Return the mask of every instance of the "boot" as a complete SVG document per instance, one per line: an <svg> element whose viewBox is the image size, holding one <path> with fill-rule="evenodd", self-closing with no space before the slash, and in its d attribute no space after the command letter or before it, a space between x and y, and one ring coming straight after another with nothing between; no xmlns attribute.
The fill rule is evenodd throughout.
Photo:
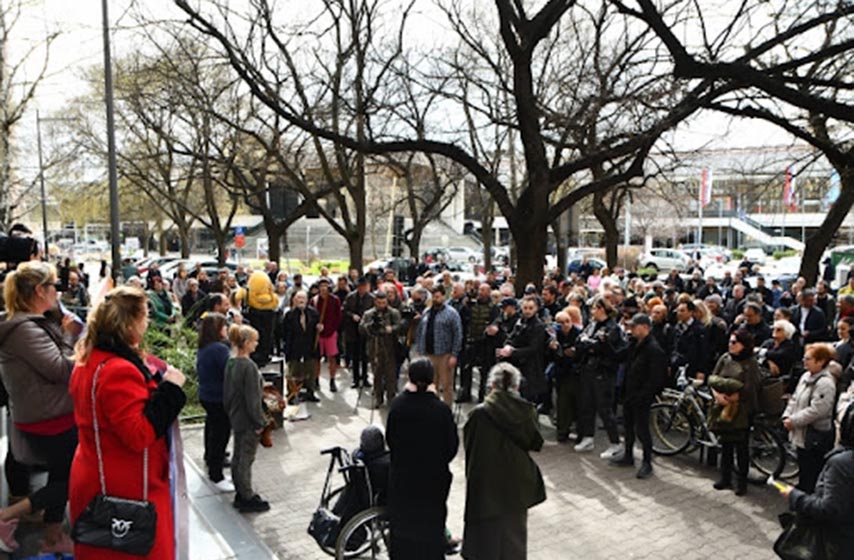
<svg viewBox="0 0 854 560"><path fill-rule="evenodd" d="M727 474L722 474L720 479L713 484L714 489L719 490L723 490L731 487L732 483L730 473L725 473Z"/></svg>
<svg viewBox="0 0 854 560"><path fill-rule="evenodd" d="M260 435L260 443L263 447L267 448L271 448L273 445L272 436L272 432L275 427L275 423L270 421L264 428Z"/></svg>

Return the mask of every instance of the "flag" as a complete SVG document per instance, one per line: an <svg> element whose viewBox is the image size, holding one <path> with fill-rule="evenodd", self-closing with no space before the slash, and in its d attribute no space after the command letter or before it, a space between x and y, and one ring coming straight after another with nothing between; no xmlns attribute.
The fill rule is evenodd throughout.
<svg viewBox="0 0 854 560"><path fill-rule="evenodd" d="M824 198L824 202L825 208L829 207L835 203L840 194L840 176L837 170L833 170L830 176L828 190Z"/></svg>
<svg viewBox="0 0 854 560"><path fill-rule="evenodd" d="M796 178L793 172L793 166L790 165L786 168L783 197L783 204L787 207L790 212L795 212L797 209L796 184Z"/></svg>
<svg viewBox="0 0 854 560"><path fill-rule="evenodd" d="M704 207L708 205L711 200L713 177L712 171L708 168L703 168L701 179L700 200L700 204Z"/></svg>

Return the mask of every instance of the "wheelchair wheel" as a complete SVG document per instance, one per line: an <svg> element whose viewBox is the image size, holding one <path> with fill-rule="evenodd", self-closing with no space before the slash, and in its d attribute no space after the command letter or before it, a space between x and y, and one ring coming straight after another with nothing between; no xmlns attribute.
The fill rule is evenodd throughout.
<svg viewBox="0 0 854 560"><path fill-rule="evenodd" d="M385 507L372 507L357 514L351 518L340 532L336 546L336 560L357 559L390 560L390 535L389 522L386 516Z"/></svg>

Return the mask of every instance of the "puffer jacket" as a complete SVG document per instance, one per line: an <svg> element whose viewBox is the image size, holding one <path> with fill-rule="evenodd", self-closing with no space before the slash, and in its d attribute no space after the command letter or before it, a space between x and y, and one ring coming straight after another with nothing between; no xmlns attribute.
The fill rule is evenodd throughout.
<svg viewBox="0 0 854 560"><path fill-rule="evenodd" d="M259 271L254 271L247 281L247 287L239 291L237 298L240 301L245 301L246 306L251 309L262 310L276 310L278 306L278 297L275 292L273 285L266 273Z"/></svg>
<svg viewBox="0 0 854 560"><path fill-rule="evenodd" d="M9 395L10 411L14 422L27 424L59 417L73 412L73 402L68 392L68 384L74 364L71 348L65 342L59 325L41 315L24 313L18 313L10 320L4 312L0 317L0 375Z"/></svg>
<svg viewBox="0 0 854 560"><path fill-rule="evenodd" d="M826 368L815 375L807 371L801 377L795 392L788 402L783 418L791 418L794 428L790 433L790 442L802 449L805 445L806 428L810 426L819 431L826 431L833 428L832 422L836 392L836 384L832 374Z"/></svg>

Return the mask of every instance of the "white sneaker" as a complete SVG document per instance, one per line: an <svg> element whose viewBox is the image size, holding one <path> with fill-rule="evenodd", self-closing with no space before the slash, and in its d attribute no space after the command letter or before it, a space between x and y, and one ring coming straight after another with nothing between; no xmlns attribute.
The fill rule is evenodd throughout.
<svg viewBox="0 0 854 560"><path fill-rule="evenodd" d="M610 459L615 456L619 454L623 451L623 446L619 442L615 444L610 444L608 448L600 454L600 458L605 459Z"/></svg>
<svg viewBox="0 0 854 560"><path fill-rule="evenodd" d="M584 437L579 443L574 446L574 451L581 452L591 451L595 448L595 443L594 438L590 437Z"/></svg>
<svg viewBox="0 0 854 560"><path fill-rule="evenodd" d="M214 483L214 487L221 493L225 493L234 492L235 488L233 482L229 478L225 478L218 482Z"/></svg>

